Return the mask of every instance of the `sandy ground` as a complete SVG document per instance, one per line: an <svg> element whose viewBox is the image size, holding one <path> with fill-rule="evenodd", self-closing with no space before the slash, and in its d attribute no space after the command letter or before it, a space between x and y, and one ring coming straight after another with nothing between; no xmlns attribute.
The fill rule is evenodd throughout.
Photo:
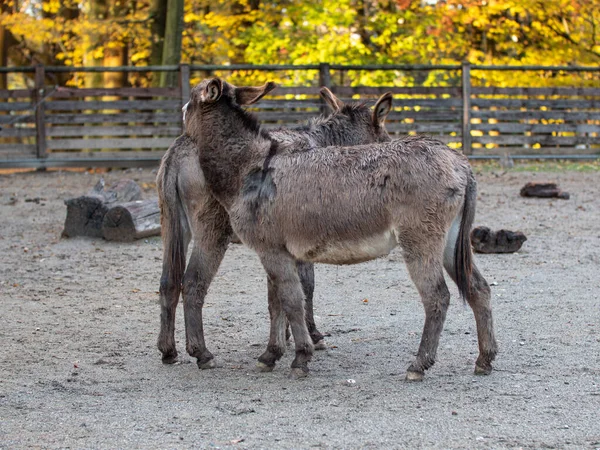
<svg viewBox="0 0 600 450"><path fill-rule="evenodd" d="M101 176L87 173L51 172L0 175L0 341L0 448L550 448L600 448L600 301L598 297L600 253L600 173L480 173L477 224L523 231L529 239L518 254L477 256L478 265L493 287L494 317L500 350L492 376L476 377L472 373L478 348L473 315L458 299L455 287L435 366L427 373L423 383L406 383L403 376L417 349L425 315L397 250L386 258L351 267L317 266L315 299L317 324L327 335L328 349L314 355L309 378L294 381L287 378L293 351L287 353L272 374L254 373L253 366L268 337L265 277L254 253L241 246L232 244L206 299L205 318L207 343L222 367L201 372L194 363L165 367L155 346L159 322L158 290L162 252L159 237L124 245L87 238L60 239L66 210L62 200L85 193ZM527 199L518 196L521 185L530 180L552 180L571 193L571 200ZM152 171L130 170L104 174L108 183L127 177L142 183L148 196L154 195ZM179 307L177 335L180 353L184 353L183 318Z"/></svg>

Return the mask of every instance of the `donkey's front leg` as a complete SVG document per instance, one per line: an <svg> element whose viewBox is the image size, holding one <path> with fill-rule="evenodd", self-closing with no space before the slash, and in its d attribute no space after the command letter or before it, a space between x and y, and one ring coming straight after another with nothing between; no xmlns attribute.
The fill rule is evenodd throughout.
<svg viewBox="0 0 600 450"><path fill-rule="evenodd" d="M207 369L216 367L216 363L212 354L206 347L204 338L202 310L206 294L224 256L229 240L229 231L221 231L216 239L210 240L211 234L206 234L195 237L201 242L195 242L183 280L183 295L186 338L186 347L188 354L197 359L197 364L200 369Z"/></svg>
<svg viewBox="0 0 600 450"><path fill-rule="evenodd" d="M305 314L304 296L299 278L295 260L289 253L282 251L277 252L258 252L268 277L270 288L279 301L271 301L272 317L282 317L276 308L280 307L285 314L290 324L295 344L296 356L292 363L291 377L296 378L308 375L308 363L311 359L314 348L306 325ZM285 324L279 318L277 323L273 323L278 334L277 338L279 342L285 339ZM259 361L267 365L270 361Z"/></svg>

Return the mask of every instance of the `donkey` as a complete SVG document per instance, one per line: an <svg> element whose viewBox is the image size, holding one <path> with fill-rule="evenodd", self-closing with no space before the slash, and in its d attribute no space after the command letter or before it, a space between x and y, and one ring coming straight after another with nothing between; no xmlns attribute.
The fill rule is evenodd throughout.
<svg viewBox="0 0 600 450"><path fill-rule="evenodd" d="M163 157L157 176L157 185L161 210L162 230L164 246L163 267L160 287L161 323L158 344L164 364L178 362L174 336L175 313L180 293L183 291L187 350L190 355L197 358L198 368L205 369L217 366L214 357L206 348L203 330L202 307L207 290L223 258L232 234L232 230L227 212L210 191L199 163L199 154L196 144L189 135L184 134L175 141ZM271 136L277 141L281 152L291 151L300 152L328 145L354 145L391 140L383 124L391 108L392 94L385 94L378 100L373 111L364 104L345 104L326 88L322 88L321 95L333 111L330 116L313 119L306 125L295 129L281 129L272 131ZM309 262L297 261L296 266L306 300L306 319L310 335L316 349L325 348L323 336L316 327L313 314L314 266ZM281 356L285 348L271 329L268 348L259 359L258 368L264 371L273 370L272 361ZM273 283L268 281L269 311L281 309L272 305L277 301ZM189 263L186 269L186 253L192 237L194 242Z"/></svg>
<svg viewBox="0 0 600 450"><path fill-rule="evenodd" d="M419 292L425 311L424 329L416 358L407 369L406 380L423 380L425 370L433 365L450 298L450 294L443 275L444 268L457 285L461 296L473 309L477 326L479 353L475 366L475 374L490 374L497 349L493 328L490 287L473 262L469 233L475 216L476 182L466 157L436 140L425 137L409 137L389 142L350 147L317 148L309 152L280 152L278 143L269 133L262 131L255 117L243 110L241 106L255 102L275 87L270 82L261 87L236 87L215 77L203 81L192 90L187 110L186 132L198 145L201 166L208 186L214 196L229 214L231 226L242 241L257 253L280 302L275 302L270 306L282 309L273 313L279 341L284 339L283 311L290 324L295 343L295 353L290 376L297 377L306 376L314 348L305 321L303 292L296 268L297 260L333 264L353 264L381 257L400 244L411 277Z"/></svg>

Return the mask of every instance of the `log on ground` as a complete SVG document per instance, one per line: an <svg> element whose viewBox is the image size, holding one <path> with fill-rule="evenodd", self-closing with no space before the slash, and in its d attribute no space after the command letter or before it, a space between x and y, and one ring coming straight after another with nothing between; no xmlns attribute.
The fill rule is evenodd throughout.
<svg viewBox="0 0 600 450"><path fill-rule="evenodd" d="M471 233L471 242L474 251L478 253L513 253L519 250L524 242L527 240L526 236L520 231L513 232L513 231L501 229L497 231L493 231L487 227L481 226L473 229Z"/></svg>
<svg viewBox="0 0 600 450"><path fill-rule="evenodd" d="M135 181L127 179L122 180L105 190L104 180L102 178L88 194L79 197L66 200L67 212L64 229L62 233L63 237L85 236L94 237L102 237L102 225L105 214L113 204L120 202L127 202L141 199L142 193L140 188Z"/></svg>
<svg viewBox="0 0 600 450"><path fill-rule="evenodd" d="M103 219L102 230L103 237L107 240L114 241L128 242L146 237L160 235L160 211L157 198L152 199L141 200L119 204L112 207L108 210Z"/></svg>
<svg viewBox="0 0 600 450"><path fill-rule="evenodd" d="M527 197L554 198L569 199L570 197L569 193L563 191L558 187L556 183L551 183L529 182L521 189L520 196Z"/></svg>

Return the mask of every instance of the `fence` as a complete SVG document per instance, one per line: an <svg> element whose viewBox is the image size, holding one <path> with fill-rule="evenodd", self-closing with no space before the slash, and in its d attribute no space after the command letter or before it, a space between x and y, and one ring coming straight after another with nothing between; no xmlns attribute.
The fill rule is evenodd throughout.
<svg viewBox="0 0 600 450"><path fill-rule="evenodd" d="M327 86L342 99L373 99L387 91L394 92L394 111L388 116L387 127L392 135L423 133L434 136L474 158L498 158L507 153L516 158L595 158L600 156L600 68L589 67L499 66L473 66L466 63L461 65L397 66L345 66L324 64L299 66L188 66L99 68L37 67L25 68L0 68L0 74L21 73L28 77L33 86L27 89L0 90L0 167L71 167L155 165L174 138L182 132L181 107L188 99L191 82L210 74L233 75L243 80L245 74L261 72L265 76L270 73L286 71L295 74L313 71L316 75L310 86L281 87L253 107L265 127L292 126L324 111L318 94L319 86ZM127 73L167 71L179 73L179 86L164 88L80 88L47 85L48 74L72 73L111 72ZM506 70L554 73L586 73L588 78L584 87L499 87L480 82L487 74ZM384 71L442 74L445 86L433 86L415 83L411 86L350 86L349 73Z"/></svg>

